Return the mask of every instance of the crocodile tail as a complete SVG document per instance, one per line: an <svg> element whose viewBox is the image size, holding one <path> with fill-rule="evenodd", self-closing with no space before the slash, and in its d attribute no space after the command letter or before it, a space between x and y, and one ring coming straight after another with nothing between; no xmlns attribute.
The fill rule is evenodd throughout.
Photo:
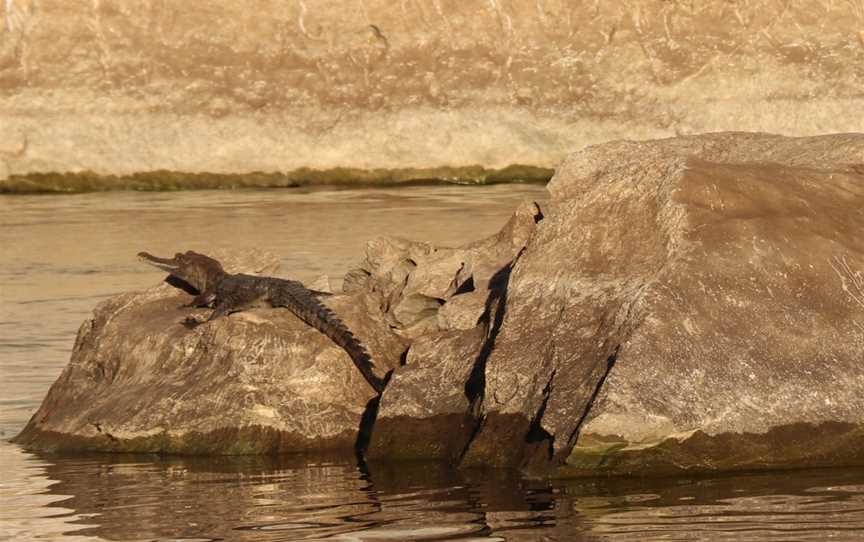
<svg viewBox="0 0 864 542"><path fill-rule="evenodd" d="M364 378L375 391L380 394L386 385L386 380L378 377L373 371L375 366L368 352L334 312L322 303L302 286L302 290L282 296L275 303L288 309L307 324L321 332L346 351Z"/></svg>

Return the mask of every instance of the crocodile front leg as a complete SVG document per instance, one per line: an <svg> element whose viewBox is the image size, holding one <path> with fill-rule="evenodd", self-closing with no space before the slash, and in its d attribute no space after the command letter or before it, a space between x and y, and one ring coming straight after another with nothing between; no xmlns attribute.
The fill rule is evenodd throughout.
<svg viewBox="0 0 864 542"><path fill-rule="evenodd" d="M232 313L242 311L245 307L246 303L231 297L216 300L215 294L211 294L207 303L203 306L207 307L215 303L214 311L204 320L200 320L192 315L188 317L181 323L187 328L192 329L202 324L208 323L218 318ZM194 299L190 306L201 306L199 305L194 305L195 301ZM202 299L202 301L207 301L207 299Z"/></svg>
<svg viewBox="0 0 864 542"><path fill-rule="evenodd" d="M206 291L200 293L196 296L188 303L184 304L179 308L210 308L214 307L217 301L215 292L210 291ZM188 316L180 323L189 329L192 329L205 322L194 316Z"/></svg>
<svg viewBox="0 0 864 542"><path fill-rule="evenodd" d="M191 307L196 308L213 307L216 302L216 294L213 292L206 291L208 292L203 292L194 297L190 302L181 306L184 308L189 308Z"/></svg>
<svg viewBox="0 0 864 542"><path fill-rule="evenodd" d="M215 307L213 313L209 316L205 322L210 322L220 317L229 315L229 314L243 310L243 304L234 302L231 298L226 298L218 302Z"/></svg>

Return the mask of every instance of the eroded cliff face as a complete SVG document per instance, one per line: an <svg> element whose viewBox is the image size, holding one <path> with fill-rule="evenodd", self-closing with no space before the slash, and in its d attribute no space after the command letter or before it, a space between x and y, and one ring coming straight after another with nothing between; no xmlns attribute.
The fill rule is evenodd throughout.
<svg viewBox="0 0 864 542"><path fill-rule="evenodd" d="M95 184L92 177L162 171L189 174L294 173L292 178L208 179L181 176L171 180L137 179L137 186L280 184L325 178L319 172L342 167L337 176L375 181L438 178L481 179L513 163L551 169L572 149L614 138L647 138L727 129L765 131L793 135L864 130L861 110L864 67L864 12L856 2L667 2L636 0L623 2L383 1L343 2L275 1L168 2L163 0L8 0L0 8L0 177L20 189L81 184L98 188L129 181L119 178ZM20 176L42 172L91 172L91 176L25 179ZM506 178L532 176L519 170Z"/></svg>

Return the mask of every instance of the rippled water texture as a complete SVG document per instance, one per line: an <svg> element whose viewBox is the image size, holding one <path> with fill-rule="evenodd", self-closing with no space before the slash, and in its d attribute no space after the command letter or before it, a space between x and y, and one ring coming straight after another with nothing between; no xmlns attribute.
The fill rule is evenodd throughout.
<svg viewBox="0 0 864 542"><path fill-rule="evenodd" d="M566 481L527 480L507 472L455 471L431 464L358 464L352 456L293 456L274 458L161 458L153 456L95 455L64 457L31 454L0 441L0 540L223 540L254 541L319 540L854 540L864 539L864 470L807 471L690 479L609 479ZM364 241L387 233L452 246L496 232L520 200L545 200L544 190L536 186L498 186L494 187L432 187L371 190L207 192L161 194L115 193L70 196L0 197L0 439L9 439L23 426L67 361L77 328L98 301L116 292L145 288L162 277L134 258L139 249L163 254L188 249L258 247L283 256L283 274L307 281L326 273L336 280L361 257Z"/></svg>

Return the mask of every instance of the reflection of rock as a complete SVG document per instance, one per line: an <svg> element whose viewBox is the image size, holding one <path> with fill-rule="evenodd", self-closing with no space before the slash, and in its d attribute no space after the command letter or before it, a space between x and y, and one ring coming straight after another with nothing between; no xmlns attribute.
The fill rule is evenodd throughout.
<svg viewBox="0 0 864 542"><path fill-rule="evenodd" d="M568 157L549 186L552 198L542 211L534 203L524 203L498 235L455 249L396 239L373 240L360 266L346 275L343 295L327 298L381 364L397 368L378 403L341 350L282 310L250 311L189 331L175 323L186 314L174 308L185 298L163 288L121 296L103 304L79 336L73 360L19 440L41 447L57 444L117 449L217 452L253 452L367 445L369 459L436 458L468 466L491 465L541 469L564 465L560 473L581 474L785 467L864 463L864 365L864 179L861 172L864 135L840 135L798 139L760 134L727 133L638 143L618 142L587 148Z"/></svg>
<svg viewBox="0 0 864 542"><path fill-rule="evenodd" d="M497 169L514 163L551 168L571 149L620 137L642 138L731 129L803 134L862 130L862 104L858 67L862 64L860 4L836 1L829 10L810 2L769 1L748 3L708 0L683 5L647 0L620 2L412 2L395 5L389 0L368 0L351 8L336 2L261 0L252 9L247 1L183 2L16 0L8 3L0 54L0 142L17 129L34 135L32 153L13 169L18 173L79 172L102 176L107 184L123 181L104 176L151 172L234 174L348 167L361 170L482 166ZM61 186L76 185L76 178L59 179ZM180 177L180 184L198 184L194 177ZM235 177L220 181L229 185L241 182Z"/></svg>
<svg viewBox="0 0 864 542"><path fill-rule="evenodd" d="M528 517L539 499L520 478L501 471L475 480L443 465L427 463L384 465L371 469L359 468L353 458L329 454L218 458L166 458L153 462L153 456L119 454L109 457L67 459L45 456L45 474L51 481L49 492L65 508L52 523L59 533L96 536L107 540L171 539L258 541L275 537L279 540L422 540L486 535L490 527L483 521L489 512L510 510L523 516L524 530L534 526ZM69 509L87 519L64 525Z"/></svg>
<svg viewBox="0 0 864 542"><path fill-rule="evenodd" d="M600 539L611 541L642 539L647 531L659 539L689 538L762 540L765 532L818 533L820 538L847 540L864 527L860 474L839 468L787 473L770 473L694 478L597 477L589 481L528 480L504 469L456 470L425 462L386 463L363 469L343 457L325 455L305 456L209 458L160 458L125 455L65 458L50 455L26 460L16 448L0 445L0 453L12 449L17 456L2 455L8 475L23 485L4 504L22 504L3 526L16 535L16 523L27 533L98 537L102 540L160 540L164 539L253 541L270 540L417 540L462 538L516 541ZM30 489L51 502L54 509L34 508ZM43 471L45 487L33 485L34 471Z"/></svg>

